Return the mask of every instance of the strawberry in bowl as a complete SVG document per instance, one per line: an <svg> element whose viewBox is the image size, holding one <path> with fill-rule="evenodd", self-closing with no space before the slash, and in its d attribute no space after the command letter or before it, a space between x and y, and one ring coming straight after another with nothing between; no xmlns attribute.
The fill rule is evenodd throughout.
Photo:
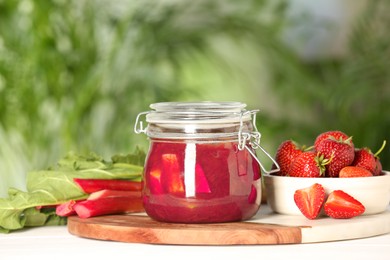
<svg viewBox="0 0 390 260"><path fill-rule="evenodd" d="M390 172L382 170L379 155L386 143L374 154L366 147L355 147L351 137L340 130L320 133L313 141L313 145L303 150L295 147L295 156L286 156L276 155L275 159L278 164L288 165L286 172L269 175L264 175L264 183L267 201L273 211L280 214L295 215L302 215L309 219L315 219L320 217L343 218L351 218L361 215L368 215L381 213L387 210L390 202ZM283 142L276 152L280 153ZM291 162L285 159L291 157ZM280 158L285 158L281 162Z"/></svg>

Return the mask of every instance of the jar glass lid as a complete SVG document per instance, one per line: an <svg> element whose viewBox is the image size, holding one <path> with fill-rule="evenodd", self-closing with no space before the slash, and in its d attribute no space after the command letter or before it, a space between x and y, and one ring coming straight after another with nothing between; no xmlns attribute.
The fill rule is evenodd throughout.
<svg viewBox="0 0 390 260"><path fill-rule="evenodd" d="M200 102L163 102L151 104L149 108L154 109L148 113L145 120L150 123L165 123L169 122L182 123L188 123L190 120L198 123L225 122L236 122L250 120L250 114L245 113L246 104L239 102L213 102L204 101Z"/></svg>
<svg viewBox="0 0 390 260"><path fill-rule="evenodd" d="M246 104L239 102L216 102L203 101L199 102L163 102L151 104L149 107L157 111L178 111L176 110L182 111L205 110L209 111L211 110L219 112L232 112L234 111L239 112L246 107Z"/></svg>
<svg viewBox="0 0 390 260"><path fill-rule="evenodd" d="M258 110L246 110L246 104L239 102L213 102L203 101L201 102L165 102L155 103L150 105L151 111L147 111L139 113L134 126L134 130L136 134L144 133L150 137L174 139L199 139L201 138L211 140L215 143L217 138L223 138L232 137L237 139L238 143L238 150L246 149L254 157L261 167L263 171L269 174L281 170L276 161L261 147L260 142L261 135L256 128L256 114ZM260 149L265 155L269 157L277 168L267 172L252 150ZM151 124L144 128L143 122L139 117L146 116L146 121ZM225 127L230 127L231 131L224 131ZM216 128L224 130L222 131L215 131ZM249 143L251 148L247 147ZM253 116L253 121L251 122Z"/></svg>

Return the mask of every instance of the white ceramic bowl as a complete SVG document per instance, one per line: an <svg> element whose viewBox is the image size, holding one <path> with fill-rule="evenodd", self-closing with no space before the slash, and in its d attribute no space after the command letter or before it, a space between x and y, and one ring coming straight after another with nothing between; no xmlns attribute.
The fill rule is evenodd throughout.
<svg viewBox="0 0 390 260"><path fill-rule="evenodd" d="M294 194L297 189L305 188L315 183L322 184L327 194L334 190L342 190L361 202L366 208L364 215L377 214L386 211L389 206L390 200L390 172L384 171L384 175L369 177L341 178L309 178L293 177L266 175L263 176L268 204L274 212L281 214L292 215L299 215L303 214L299 210L294 201Z"/></svg>

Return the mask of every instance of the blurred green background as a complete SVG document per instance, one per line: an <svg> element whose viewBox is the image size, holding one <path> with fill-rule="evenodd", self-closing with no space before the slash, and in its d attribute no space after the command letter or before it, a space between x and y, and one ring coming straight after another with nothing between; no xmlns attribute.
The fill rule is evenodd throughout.
<svg viewBox="0 0 390 260"><path fill-rule="evenodd" d="M367 146L375 152L389 136L390 122L390 1L384 0L369 1L251 0L246 1L134 0L95 0L0 0L0 195L5 196L9 186L25 189L25 175L28 171L45 168L54 163L69 151L87 152L92 151L109 159L112 154L133 152L136 146L147 149L147 137L133 133L134 119L139 112L148 110L151 103L163 101L240 101L248 104L248 109L260 109L257 121L262 137L262 146L273 155L281 141L291 138L309 146L320 132L335 129L341 130L353 136L356 147ZM390 169L389 144L380 155L384 169Z"/></svg>

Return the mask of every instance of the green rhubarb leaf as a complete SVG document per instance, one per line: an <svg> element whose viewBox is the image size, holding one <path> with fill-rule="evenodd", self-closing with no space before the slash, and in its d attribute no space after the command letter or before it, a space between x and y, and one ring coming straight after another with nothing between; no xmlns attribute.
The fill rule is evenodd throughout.
<svg viewBox="0 0 390 260"><path fill-rule="evenodd" d="M34 207L26 209L23 213L24 217L26 218L25 225L27 227L48 226L60 225L64 225L68 222L67 221L66 217L63 217L56 215L55 207L47 208L43 208L39 210L35 207Z"/></svg>
<svg viewBox="0 0 390 260"><path fill-rule="evenodd" d="M31 192L35 192L39 191L45 193L47 197L52 197L55 202L63 202L70 199L77 199L81 198L85 196L85 194L80 188L72 179L79 176L78 172L74 171L34 171L27 174L27 191Z"/></svg>
<svg viewBox="0 0 390 260"><path fill-rule="evenodd" d="M0 226L0 233L7 234L11 231L10 230L3 228Z"/></svg>
<svg viewBox="0 0 390 260"><path fill-rule="evenodd" d="M66 219L57 216L53 210L45 209L38 210L34 207L40 206L57 205L72 200L79 200L87 198L88 194L84 193L80 187L74 182L74 178L99 179L124 179L141 180L143 168L142 166L133 164L136 157L141 161L142 151L138 151L138 154L133 156L114 156L113 162L106 162L100 157L92 153L86 156L70 153L63 158L53 167L51 167L46 170L27 172L27 182L26 184L27 192L12 188L9 189L8 198L0 198L0 232L6 233L12 230L20 229L26 226L61 225L66 223Z"/></svg>
<svg viewBox="0 0 390 260"><path fill-rule="evenodd" d="M67 217L62 217L57 215L53 213L49 215L45 224L45 226L51 226L66 225L67 223Z"/></svg>
<svg viewBox="0 0 390 260"><path fill-rule="evenodd" d="M13 201L6 199L0 199L0 227L1 227L3 231L9 232L9 230L19 229L24 227L25 220L26 219L22 217L22 212L24 211L25 207L25 206L20 207L20 205L13 205L18 203L13 203Z"/></svg>
<svg viewBox="0 0 390 260"><path fill-rule="evenodd" d="M26 218L24 214L23 214L26 209L37 206L42 205L48 205L53 204L57 201L51 196L47 196L44 192L40 191L40 192L29 193L21 191L17 191L16 189L12 189L12 195L7 199L0 199L0 225L2 228L10 230L23 228L25 226Z"/></svg>
<svg viewBox="0 0 390 260"><path fill-rule="evenodd" d="M11 189L10 195L8 199L0 199L0 227L7 230L13 230L20 229L27 225L31 226L44 225L47 221L47 216L40 215L34 208L38 206L44 206L55 205L64 202L64 200L59 200L56 198L56 194L52 194L45 190L40 190L32 192L28 192L20 191L15 189ZM83 193L82 197L84 198L87 196Z"/></svg>
<svg viewBox="0 0 390 260"><path fill-rule="evenodd" d="M145 162L146 157L146 153L138 147L137 146L134 153L125 155L119 154L112 156L111 161L112 159L113 164L125 164L141 166L143 167Z"/></svg>
<svg viewBox="0 0 390 260"><path fill-rule="evenodd" d="M49 216L49 215L43 212L41 212L35 207L31 207L33 208L27 208L23 213L23 215L26 220L24 226L34 227L35 226L41 226L45 225L46 222Z"/></svg>
<svg viewBox="0 0 390 260"><path fill-rule="evenodd" d="M50 170L60 170L58 171L67 170L74 170L95 169L104 168L108 165L107 164L103 159L103 158L99 156L92 152L86 155L74 153L75 152L69 152L67 155L60 159L54 167L50 168Z"/></svg>

